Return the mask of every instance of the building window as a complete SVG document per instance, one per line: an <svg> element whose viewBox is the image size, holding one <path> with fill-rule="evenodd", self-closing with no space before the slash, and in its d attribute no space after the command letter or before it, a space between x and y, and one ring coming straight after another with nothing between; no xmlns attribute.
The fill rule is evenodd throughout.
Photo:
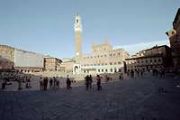
<svg viewBox="0 0 180 120"><path fill-rule="evenodd" d="M110 72L113 72L113 69L111 67Z"/></svg>
<svg viewBox="0 0 180 120"><path fill-rule="evenodd" d="M112 65L112 62L110 62L110 65Z"/></svg>
<svg viewBox="0 0 180 120"><path fill-rule="evenodd" d="M113 64L116 65L116 62Z"/></svg>
<svg viewBox="0 0 180 120"><path fill-rule="evenodd" d="M98 69L98 72L100 72L100 69Z"/></svg>
<svg viewBox="0 0 180 120"><path fill-rule="evenodd" d="M107 68L105 71L108 72Z"/></svg>
<svg viewBox="0 0 180 120"><path fill-rule="evenodd" d="M118 62L118 64L121 64L121 62Z"/></svg>
<svg viewBox="0 0 180 120"><path fill-rule="evenodd" d="M159 57L158 62L161 62L161 59Z"/></svg>
<svg viewBox="0 0 180 120"><path fill-rule="evenodd" d="M100 70L103 72L104 72L104 69Z"/></svg>
<svg viewBox="0 0 180 120"><path fill-rule="evenodd" d="M143 61L142 59L141 63L145 62Z"/></svg>

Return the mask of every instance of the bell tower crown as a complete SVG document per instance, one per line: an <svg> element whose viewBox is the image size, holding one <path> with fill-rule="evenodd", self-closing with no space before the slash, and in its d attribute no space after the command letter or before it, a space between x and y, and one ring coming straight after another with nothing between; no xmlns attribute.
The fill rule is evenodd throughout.
<svg viewBox="0 0 180 120"><path fill-rule="evenodd" d="M82 27L81 18L78 14L75 16L74 25L75 39L75 49L76 63L80 63L80 59L82 55L82 35L81 37L82 31Z"/></svg>
<svg viewBox="0 0 180 120"><path fill-rule="evenodd" d="M82 28L81 17L78 15L75 16L74 29L75 33L77 31L82 32Z"/></svg>

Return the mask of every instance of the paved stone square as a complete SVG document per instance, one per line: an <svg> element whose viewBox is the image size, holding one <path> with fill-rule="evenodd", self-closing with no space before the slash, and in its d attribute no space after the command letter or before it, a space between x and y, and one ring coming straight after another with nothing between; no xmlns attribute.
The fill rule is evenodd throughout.
<svg viewBox="0 0 180 120"><path fill-rule="evenodd" d="M37 90L31 91L0 91L0 120L180 120L180 88L176 87L179 79L178 77L169 76L165 78L159 78L148 75L141 78L117 81L102 84L104 90L100 91L96 91L96 85L93 85L93 89L89 91L86 91L84 86L77 87L73 87L72 90L66 90L65 88L61 88L55 92L54 90L42 91ZM164 88L166 92L161 94L158 92L160 88Z"/></svg>

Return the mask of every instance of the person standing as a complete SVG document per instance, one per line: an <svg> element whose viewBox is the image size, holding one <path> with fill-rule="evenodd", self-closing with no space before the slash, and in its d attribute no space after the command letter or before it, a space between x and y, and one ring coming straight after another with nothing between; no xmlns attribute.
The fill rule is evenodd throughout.
<svg viewBox="0 0 180 120"><path fill-rule="evenodd" d="M19 78L18 83L18 90L21 90L22 88L21 78L20 80Z"/></svg>
<svg viewBox="0 0 180 120"><path fill-rule="evenodd" d="M31 88L31 76L29 76L27 80L28 84L28 88Z"/></svg>
<svg viewBox="0 0 180 120"><path fill-rule="evenodd" d="M86 90L90 89L89 88L89 76L88 74L85 78L85 80Z"/></svg>
<svg viewBox="0 0 180 120"><path fill-rule="evenodd" d="M56 89L59 89L60 88L60 84L59 80L56 80Z"/></svg>
<svg viewBox="0 0 180 120"><path fill-rule="evenodd" d="M102 90L101 82L101 78L98 74L97 76L97 88L98 92L100 90Z"/></svg>
<svg viewBox="0 0 180 120"><path fill-rule="evenodd" d="M56 77L53 77L53 87L55 90L56 86Z"/></svg>
<svg viewBox="0 0 180 120"><path fill-rule="evenodd" d="M44 89L43 85L44 87L43 83L43 79L44 78L40 77L39 83L40 87L39 85L41 91L42 90Z"/></svg>
<svg viewBox="0 0 180 120"><path fill-rule="evenodd" d="M67 88L67 89L71 89L71 81L68 75L66 80Z"/></svg>
<svg viewBox="0 0 180 120"><path fill-rule="evenodd" d="M5 80L3 80L2 85L2 90L4 90L6 86L6 84Z"/></svg>
<svg viewBox="0 0 180 120"><path fill-rule="evenodd" d="M49 83L50 84L50 88L52 88L53 84L53 81L51 77Z"/></svg>
<svg viewBox="0 0 180 120"><path fill-rule="evenodd" d="M44 90L47 90L48 82L48 78L46 76L44 79L44 83L43 81L44 85L43 83L44 87Z"/></svg>
<svg viewBox="0 0 180 120"><path fill-rule="evenodd" d="M93 79L92 81L92 76L90 74L89 79L89 88L92 89L92 85Z"/></svg>
<svg viewBox="0 0 180 120"><path fill-rule="evenodd" d="M134 78L134 72L135 71L131 70L131 78Z"/></svg>

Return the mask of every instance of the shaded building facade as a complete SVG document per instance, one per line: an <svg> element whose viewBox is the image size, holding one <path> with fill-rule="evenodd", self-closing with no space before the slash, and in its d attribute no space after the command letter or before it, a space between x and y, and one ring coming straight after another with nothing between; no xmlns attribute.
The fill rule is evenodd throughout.
<svg viewBox="0 0 180 120"><path fill-rule="evenodd" d="M171 50L172 50L173 66L175 70L179 70L180 72L180 8L179 8L176 15L174 20L173 23L173 29L165 33L168 35L170 43Z"/></svg>
<svg viewBox="0 0 180 120"><path fill-rule="evenodd" d="M125 61L127 62L125 62L127 67L127 71L131 71L131 70L135 71L136 70L140 70L147 71L155 69L159 70L164 69L169 69L172 65L171 53L171 49L167 46L165 45L161 45L163 46L155 46L149 49L143 50L134 55L132 55L129 59L128 57Z"/></svg>

